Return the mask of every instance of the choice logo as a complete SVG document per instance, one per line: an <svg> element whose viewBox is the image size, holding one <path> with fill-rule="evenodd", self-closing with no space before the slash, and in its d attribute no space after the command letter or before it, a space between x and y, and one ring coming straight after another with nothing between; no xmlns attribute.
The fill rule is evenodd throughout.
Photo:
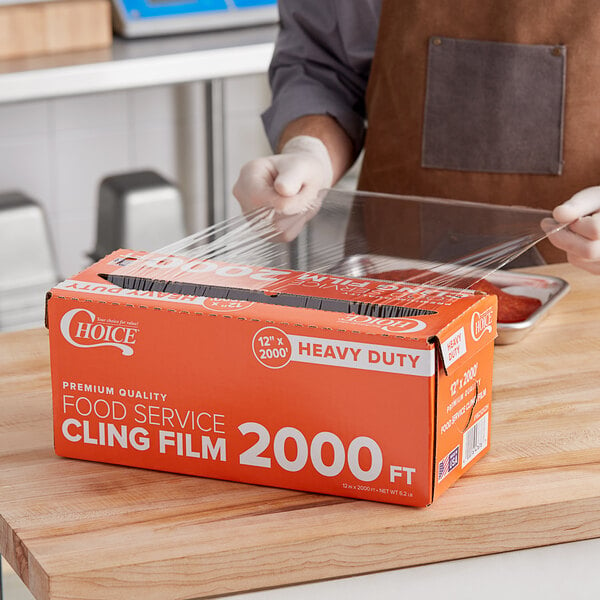
<svg viewBox="0 0 600 600"><path fill-rule="evenodd" d="M252 306L255 302L239 300L222 299L207 297L201 301L204 307L210 310L218 312L227 312L240 311Z"/></svg>
<svg viewBox="0 0 600 600"><path fill-rule="evenodd" d="M472 338L477 342L486 332L491 333L493 329L493 309L489 308L482 313L476 311L472 314L471 321L471 332Z"/></svg>
<svg viewBox="0 0 600 600"><path fill-rule="evenodd" d="M60 330L67 343L79 348L93 348L111 346L120 349L123 356L131 356L134 352L133 346L136 341L136 335L140 330L121 321L113 321L99 318L89 310L81 308L76 308L66 312L60 320Z"/></svg>
<svg viewBox="0 0 600 600"><path fill-rule="evenodd" d="M411 333L419 331L425 328L427 324L423 321L415 318L404 318L400 319L390 319L391 322L382 326L382 329L391 333Z"/></svg>
<svg viewBox="0 0 600 600"><path fill-rule="evenodd" d="M426 327L426 323L420 319L412 318L388 318L374 317L363 315L349 314L351 315L345 315L339 319L339 322L355 325L362 326L378 327L384 331L391 333L397 333L402 334L420 331Z"/></svg>

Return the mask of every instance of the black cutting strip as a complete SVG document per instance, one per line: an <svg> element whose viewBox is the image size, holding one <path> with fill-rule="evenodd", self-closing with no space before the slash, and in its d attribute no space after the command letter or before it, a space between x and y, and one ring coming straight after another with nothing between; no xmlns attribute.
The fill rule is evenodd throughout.
<svg viewBox="0 0 600 600"><path fill-rule="evenodd" d="M435 314L435 311L391 305L308 296L285 293L278 293L270 295L260 290L251 290L221 286L197 284L185 282L161 280L141 277L112 274L105 275L102 273L101 277L118 286L127 289L168 293L224 299L255 302L266 304L303 308L309 308L319 310L384 318L408 317Z"/></svg>

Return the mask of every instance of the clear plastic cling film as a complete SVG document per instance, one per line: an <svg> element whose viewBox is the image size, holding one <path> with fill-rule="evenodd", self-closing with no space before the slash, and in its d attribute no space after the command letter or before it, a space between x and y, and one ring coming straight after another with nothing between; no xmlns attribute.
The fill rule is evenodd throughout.
<svg viewBox="0 0 600 600"><path fill-rule="evenodd" d="M128 261L107 276L110 281L124 288L160 291L211 297L253 301L389 317L420 314L418 296L399 297L397 290L381 285L382 281L405 282L414 285L468 290L504 266L544 264L535 245L564 226L553 221L549 211L517 206L500 206L451 200L335 190L323 190L301 213L285 214L266 207L225 220L170 245ZM307 274L377 281L368 295L368 301L351 301L297 292L297 282L307 280ZM217 272L228 275L222 282L210 276Z"/></svg>

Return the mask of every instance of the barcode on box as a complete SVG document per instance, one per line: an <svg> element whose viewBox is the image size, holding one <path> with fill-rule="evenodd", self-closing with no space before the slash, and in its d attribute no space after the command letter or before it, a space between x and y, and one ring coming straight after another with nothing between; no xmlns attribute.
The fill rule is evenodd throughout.
<svg viewBox="0 0 600 600"><path fill-rule="evenodd" d="M488 446L488 420L489 414L487 413L463 433L463 442L462 465L463 468L482 451Z"/></svg>

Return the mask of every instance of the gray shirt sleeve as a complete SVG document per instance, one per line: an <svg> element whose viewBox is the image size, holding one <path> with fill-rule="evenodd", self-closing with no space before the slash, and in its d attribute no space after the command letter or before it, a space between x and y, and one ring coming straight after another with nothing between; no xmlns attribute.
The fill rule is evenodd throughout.
<svg viewBox="0 0 600 600"><path fill-rule="evenodd" d="M272 93L272 103L262 116L267 135L274 150L285 127L292 120L309 114L326 114L335 118L352 139L356 155L361 150L365 131L365 94L376 40L381 0L279 0L280 29L269 71L269 77Z"/></svg>

